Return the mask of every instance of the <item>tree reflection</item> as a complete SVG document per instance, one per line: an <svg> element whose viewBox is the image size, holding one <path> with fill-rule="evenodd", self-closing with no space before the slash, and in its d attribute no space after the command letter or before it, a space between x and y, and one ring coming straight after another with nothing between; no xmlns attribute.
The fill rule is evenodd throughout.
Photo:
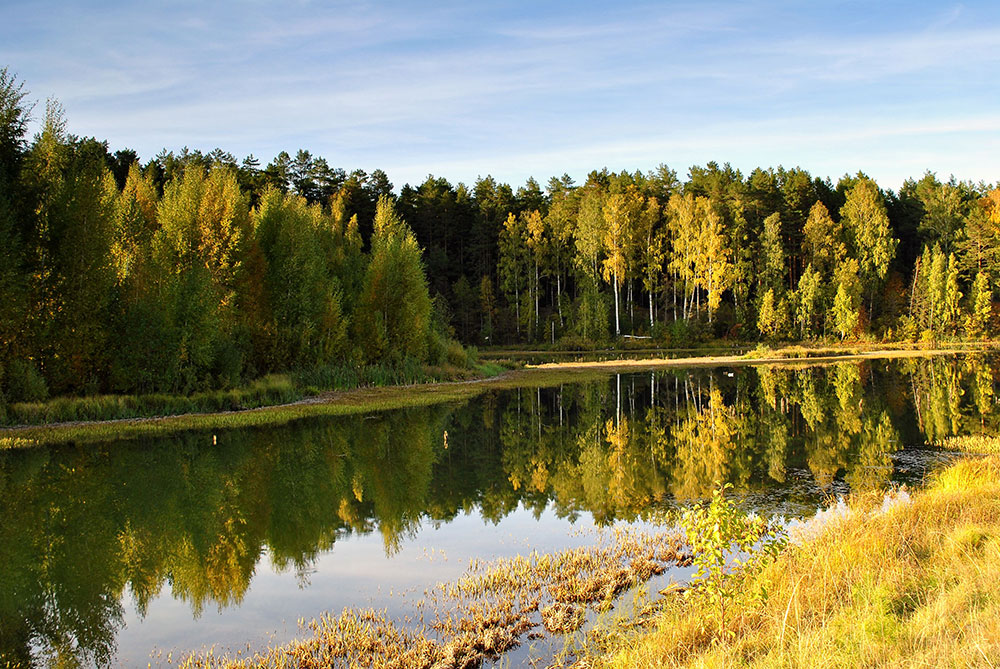
<svg viewBox="0 0 1000 669"><path fill-rule="evenodd" d="M894 451L962 432L996 431L995 374L993 359L980 356L809 367L765 367L715 371L688 370L627 375L594 382L489 393L467 404L401 410L360 417L308 420L276 428L221 432L214 446L210 434L196 433L141 444L117 443L101 447L40 449L0 454L0 565L0 657L13 664L63 666L112 663L126 592L142 616L163 591L188 603L193 613L240 604L265 553L275 568L295 571L303 581L317 558L349 534L379 532L387 552L395 552L425 521L446 522L463 512L478 511L486 522L496 522L522 505L537 514L548 508L567 518L588 512L599 523L639 518L670 501L706 497L719 481L745 491L770 490L806 475L821 489L840 481L853 489L878 488L892 477Z"/></svg>

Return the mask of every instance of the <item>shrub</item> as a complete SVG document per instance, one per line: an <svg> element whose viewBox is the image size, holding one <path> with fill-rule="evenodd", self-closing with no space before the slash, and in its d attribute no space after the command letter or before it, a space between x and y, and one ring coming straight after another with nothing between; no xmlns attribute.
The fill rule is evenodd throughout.
<svg viewBox="0 0 1000 669"><path fill-rule="evenodd" d="M452 340L447 343L446 352L446 361L450 364L462 368L467 368L469 365L469 358L465 350L459 342Z"/></svg>
<svg viewBox="0 0 1000 669"><path fill-rule="evenodd" d="M725 498L725 490L732 488L731 483L715 488L710 504L688 507L681 512L679 522L692 548L697 569L692 580L692 589L687 591L692 596L705 597L717 613L719 633L725 633L726 609L731 604L740 604L740 597L763 598L766 592L745 593L731 577L731 572L738 568L742 570L742 577L747 578L758 572L767 559L777 554L787 541L780 526L762 517L746 513L733 502Z"/></svg>
<svg viewBox="0 0 1000 669"><path fill-rule="evenodd" d="M438 331L432 329L428 331L427 340L427 360L429 365L438 366L443 364L449 355L448 342Z"/></svg>
<svg viewBox="0 0 1000 669"><path fill-rule="evenodd" d="M7 399L10 403L25 402L38 402L47 399L49 394L46 382L33 361L21 360L15 360L8 366L5 376L5 388Z"/></svg>

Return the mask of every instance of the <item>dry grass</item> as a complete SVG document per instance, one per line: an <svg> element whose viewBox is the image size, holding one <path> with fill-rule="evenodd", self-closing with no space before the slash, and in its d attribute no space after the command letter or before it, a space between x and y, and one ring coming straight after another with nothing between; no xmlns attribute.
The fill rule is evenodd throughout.
<svg viewBox="0 0 1000 669"><path fill-rule="evenodd" d="M991 667L1000 665L1000 486L1000 457L991 456L958 462L933 477L929 487L914 496L912 502L878 513L865 504L847 519L833 523L815 539L789 549L746 588L766 587L769 596L763 603L744 606L722 635L716 633L710 612L696 598L666 597L652 627L639 631L609 630L592 638L591 655L583 666L616 667L915 667Z"/></svg>
<svg viewBox="0 0 1000 669"><path fill-rule="evenodd" d="M938 442L937 445L943 449L957 451L969 454L978 454L982 455L991 454L996 455L1000 454L1000 437L981 435L966 435L962 436L951 437Z"/></svg>
<svg viewBox="0 0 1000 669"><path fill-rule="evenodd" d="M191 656L180 664L187 669L216 669L354 667L430 668L443 669L475 667L518 645L522 636L530 632L534 639L542 636L536 630L542 626L552 634L567 634L583 626L588 608L607 610L619 595L675 564L690 563L678 534L619 529L604 535L605 540L593 546L570 549L551 554L533 554L489 562L473 562L464 578L427 589L410 617L403 621L392 620L381 610L346 610L338 616L328 615L309 623L301 640L246 656L241 653L219 656L210 653Z"/></svg>

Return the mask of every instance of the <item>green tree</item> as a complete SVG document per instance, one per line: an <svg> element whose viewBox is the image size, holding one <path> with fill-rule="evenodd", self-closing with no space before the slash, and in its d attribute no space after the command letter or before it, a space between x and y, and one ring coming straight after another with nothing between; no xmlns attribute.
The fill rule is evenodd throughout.
<svg viewBox="0 0 1000 669"><path fill-rule="evenodd" d="M985 272L978 272L972 285L970 300L971 311L966 322L966 331L970 337L983 338L989 333L992 319L992 289L989 283L989 278Z"/></svg>
<svg viewBox="0 0 1000 669"><path fill-rule="evenodd" d="M780 327L780 317L778 311L778 307L775 302L774 289L769 287L761 299L761 303L758 312L758 328L763 336L769 339L775 339Z"/></svg>
<svg viewBox="0 0 1000 669"><path fill-rule="evenodd" d="M853 256L858 262L859 275L862 283L861 290L867 289L870 295L869 302L869 313L872 307L877 284L884 279L895 253L898 242L892 235L883 198L876 184L865 176L859 180L847 193L846 200L840 211L842 221L851 241Z"/></svg>
<svg viewBox="0 0 1000 669"><path fill-rule="evenodd" d="M654 296L659 290L665 255L666 237L659 228L659 222L661 214L661 207L656 197L648 197L640 215L636 232L636 236L643 286L647 292L648 300L650 331L654 326Z"/></svg>
<svg viewBox="0 0 1000 669"><path fill-rule="evenodd" d="M689 317L690 305L693 304L696 287L696 265L699 248L698 221L699 211L702 207L693 194L686 192L683 196L678 194L673 195L667 204L667 222L671 243L671 253L668 267L673 272L675 288L679 283L682 287L681 295L682 299L681 315L686 321ZM676 319L676 288L674 293L675 315Z"/></svg>
<svg viewBox="0 0 1000 669"><path fill-rule="evenodd" d="M764 219L763 226L763 234L761 238L761 270L759 279L762 286L779 292L784 287L784 279L786 272L784 246L781 236L781 223L780 214L776 212Z"/></svg>
<svg viewBox="0 0 1000 669"><path fill-rule="evenodd" d="M931 268L927 278L927 288L932 319L930 328L934 334L939 335L944 334L947 317L946 295L948 275L948 267L947 258L939 245L935 244L931 254Z"/></svg>
<svg viewBox="0 0 1000 669"><path fill-rule="evenodd" d="M26 290L27 286L23 241L24 221L29 218L22 198L17 197L21 168L25 157L27 125L30 109L25 100L27 95L23 87L7 69L0 70L0 295L4 295L0 302L0 368L15 355L26 355L26 351L15 351L24 347L25 335L23 331L28 309Z"/></svg>
<svg viewBox="0 0 1000 669"><path fill-rule="evenodd" d="M345 353L347 325L341 309L339 288L320 253L323 247L319 239L322 230L330 225L320 206L308 204L303 196L285 194L271 187L262 195L260 207L255 213L255 237L265 260L264 293L263 298L269 312L265 329L272 337L264 359L268 369L284 369L330 363Z"/></svg>
<svg viewBox="0 0 1000 669"><path fill-rule="evenodd" d="M727 245L727 240L723 231L722 217L710 199L701 202L701 222L698 241L699 249L696 262L698 283L707 292L708 322L712 322L714 313L721 303L722 294L732 286L734 278L734 268L731 262L731 252Z"/></svg>
<svg viewBox="0 0 1000 669"><path fill-rule="evenodd" d="M842 340L855 330L858 324L859 316L855 300L850 290L844 283L839 283L833 306L833 317L835 328L840 335Z"/></svg>
<svg viewBox="0 0 1000 669"><path fill-rule="evenodd" d="M517 335L520 336L522 319L520 310L521 304L521 294L526 286L529 265L531 261L527 244L527 232L524 219L510 212L504 224L500 234L499 249L499 273L500 285L509 303L512 296L515 309L515 324Z"/></svg>
<svg viewBox="0 0 1000 669"><path fill-rule="evenodd" d="M641 205L641 197L633 189L623 193L619 193L609 196L602 209L605 223L604 246L607 254L602 267L604 279L613 282L615 318L615 334L620 337L620 306L619 302L620 284L627 277L628 260L633 242L634 229Z"/></svg>
<svg viewBox="0 0 1000 669"><path fill-rule="evenodd" d="M820 312L823 289L821 276L810 263L800 278L796 293L796 321L799 327L800 336L804 339L815 335L815 324L817 316Z"/></svg>
<svg viewBox="0 0 1000 669"><path fill-rule="evenodd" d="M534 308L534 318L531 329L534 339L539 333L540 283L541 270L547 271L547 264L551 239L551 235L539 210L535 209L523 215L524 219L525 242L530 255L530 262L533 272L529 286Z"/></svg>
<svg viewBox="0 0 1000 669"><path fill-rule="evenodd" d="M959 287L957 260L952 252L948 257L944 289L943 331L954 336L960 326L961 310L961 299L963 295Z"/></svg>
<svg viewBox="0 0 1000 669"><path fill-rule="evenodd" d="M42 131L29 151L26 168L22 173L22 186L26 192L34 191L37 205L31 242L33 259L32 324L50 386L56 393L76 390L87 384L96 390L107 369L107 326L113 285L115 280L110 254L117 187L105 164L106 147L94 140L72 140L66 135L62 107L50 101Z"/></svg>
<svg viewBox="0 0 1000 669"><path fill-rule="evenodd" d="M430 323L431 302L421 260L421 251L411 230L398 216L391 199L383 195L378 201L371 244L372 253L365 277L364 285L355 314L356 334L366 360L370 362L388 359L398 361L408 357L418 360L425 360Z"/></svg>
<svg viewBox="0 0 1000 669"><path fill-rule="evenodd" d="M494 320L496 316L496 301L492 282L489 277L484 275L480 282L479 296L481 320L481 336L483 341L488 344L493 342L494 324Z"/></svg>
<svg viewBox="0 0 1000 669"><path fill-rule="evenodd" d="M806 264L812 264L814 268L822 277L831 277L835 267L841 263L847 252L843 239L843 228L841 224L833 221L825 205L821 202L817 201L811 208L803 229L803 252Z"/></svg>

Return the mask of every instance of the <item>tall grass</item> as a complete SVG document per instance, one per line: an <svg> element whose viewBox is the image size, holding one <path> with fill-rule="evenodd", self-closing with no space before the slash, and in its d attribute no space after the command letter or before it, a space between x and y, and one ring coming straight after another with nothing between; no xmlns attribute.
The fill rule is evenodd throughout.
<svg viewBox="0 0 1000 669"><path fill-rule="evenodd" d="M775 563L740 587L765 590L769 596L761 603L742 606L720 634L712 624L713 614L698 598L667 597L653 627L637 633L607 633L592 639L590 667L824 667L997 666L1000 662L1000 514L1000 456L991 456L956 463L934 476L929 488L914 495L912 502L881 512L862 501L855 501L855 513L827 527L817 538L787 549Z"/></svg>
<svg viewBox="0 0 1000 669"><path fill-rule="evenodd" d="M189 395L153 394L143 395L103 395L83 397L62 397L43 402L10 404L6 409L4 425L37 425L49 423L124 419L195 413L235 411L295 401L303 397L302 389L296 386L288 375L269 375L240 388L196 393Z"/></svg>
<svg viewBox="0 0 1000 669"><path fill-rule="evenodd" d="M0 426L31 426L58 423L148 418L189 414L231 412L290 403L325 391L397 386L495 376L507 369L496 363L479 364L475 360L475 349L467 352L459 346L456 350L449 350L447 364L438 367L424 365L411 359L395 364L375 364L366 366L347 364L321 366L288 374L272 374L235 389L200 392L192 394L105 395L55 398L47 401L23 402L0 406Z"/></svg>

